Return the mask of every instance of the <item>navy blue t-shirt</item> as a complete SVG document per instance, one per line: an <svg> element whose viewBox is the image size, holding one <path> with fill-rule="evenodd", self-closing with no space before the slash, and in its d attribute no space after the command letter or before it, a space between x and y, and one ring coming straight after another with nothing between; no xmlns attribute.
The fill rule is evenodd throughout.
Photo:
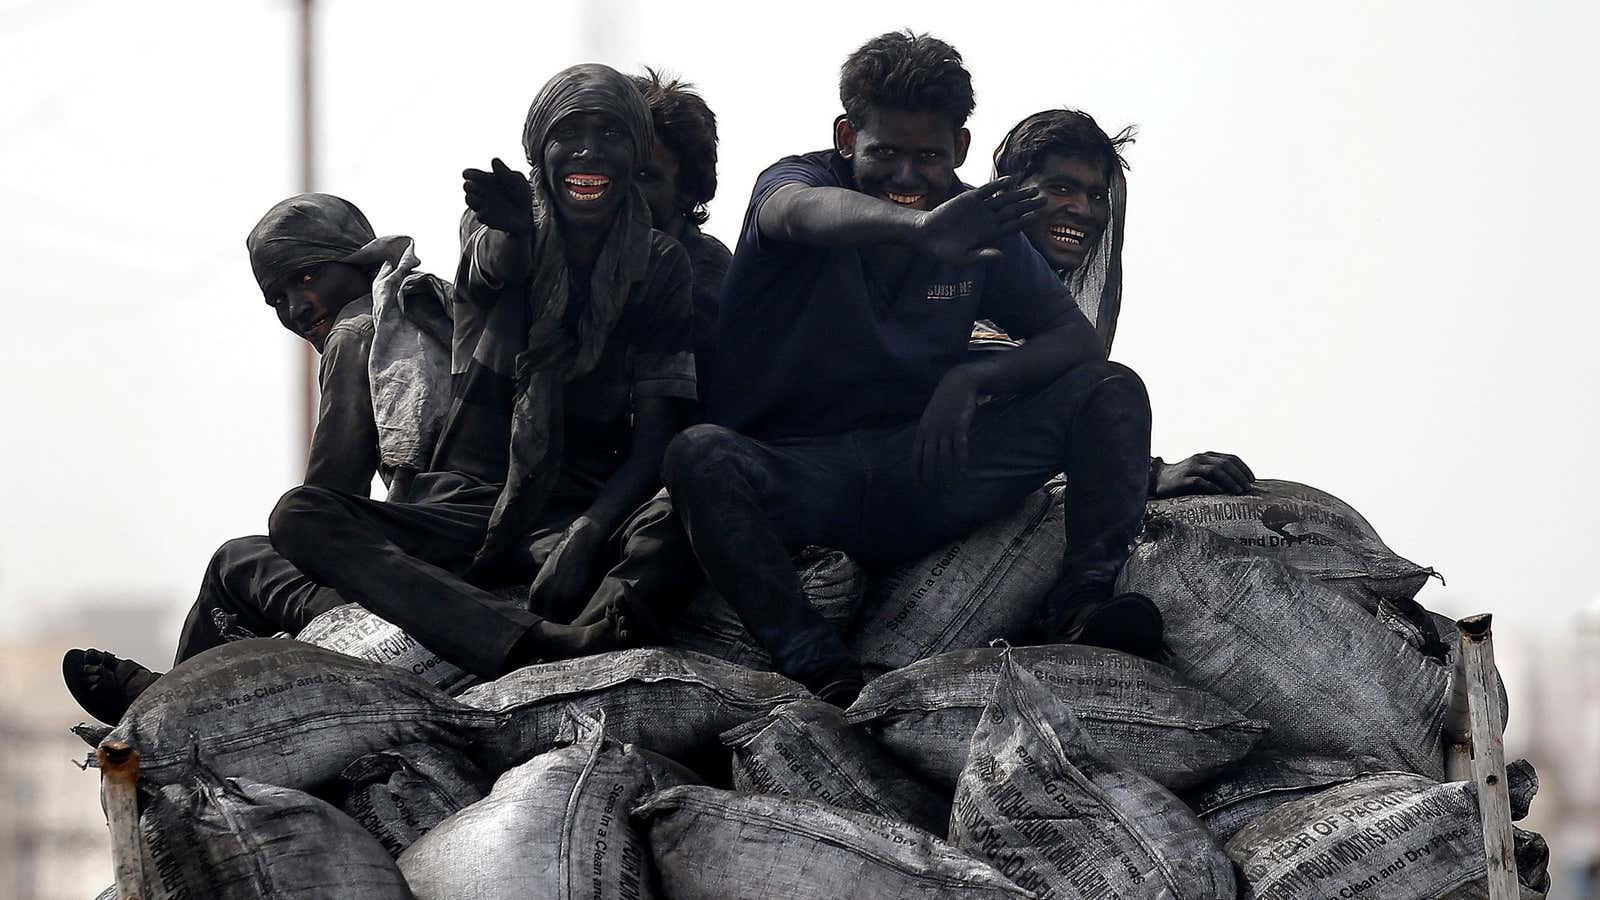
<svg viewBox="0 0 1600 900"><path fill-rule="evenodd" d="M991 319L1015 337L1028 338L1078 308L1060 279L1020 232L998 242L1004 258L971 265L950 265L923 254L916 254L898 291L869 275L859 249L811 247L761 237L757 223L760 206L785 184L855 188L848 162L830 150L785 158L764 171L757 180L720 300L717 376L704 388L710 421L761 439L826 435L867 428L900 425L918 419L942 375L965 358L974 320Z"/></svg>

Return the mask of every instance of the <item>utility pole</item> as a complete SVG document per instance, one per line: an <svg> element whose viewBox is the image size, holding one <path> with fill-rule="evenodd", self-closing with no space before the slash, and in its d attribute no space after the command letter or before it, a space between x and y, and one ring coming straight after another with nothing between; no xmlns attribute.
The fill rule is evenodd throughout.
<svg viewBox="0 0 1600 900"><path fill-rule="evenodd" d="M314 61L314 0L295 0L297 8L299 107L299 190L306 193L315 190L316 172ZM299 444L296 477L304 470L316 419L317 397L317 360L315 350L307 343L302 343L300 354L301 381L299 396L302 439Z"/></svg>

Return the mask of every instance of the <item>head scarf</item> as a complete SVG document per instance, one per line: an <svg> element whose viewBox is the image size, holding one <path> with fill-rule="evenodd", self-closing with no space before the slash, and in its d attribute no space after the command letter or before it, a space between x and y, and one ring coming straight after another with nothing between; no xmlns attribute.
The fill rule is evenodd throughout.
<svg viewBox="0 0 1600 900"><path fill-rule="evenodd" d="M1122 259L1127 187L1125 175L1120 165L1113 161L1108 176L1108 193L1109 217L1097 243L1074 271L1061 274L1074 299L1101 339L1106 352L1110 352L1120 311L1122 287ZM994 152L994 177L999 177L1002 171L1016 168L1007 159L1014 143L1032 127L1042 114L1035 114L1024 119L1009 132Z"/></svg>
<svg viewBox="0 0 1600 900"><path fill-rule="evenodd" d="M253 273L264 295L270 295L279 284L300 269L325 262L346 262L376 237L372 227L362 212L352 203L336 196L320 193L302 193L275 204L250 231L246 243Z"/></svg>
<svg viewBox="0 0 1600 900"><path fill-rule="evenodd" d="M653 133L648 106L630 79L606 65L582 64L563 70L546 83L529 108L522 141L530 167L535 230L531 274L527 286L527 331L514 363L516 387L511 426L510 460L506 479L474 563L476 571L490 566L530 531L559 473L563 445L564 385L590 372L597 365L634 285L645 278L649 260L651 221L645 198L635 182L631 184L598 255L591 273L587 303L576 318L576 334L564 324L570 296L570 273L553 196L552 175L544 171L543 152L551 128L566 116L582 112L604 113L617 119L633 144L635 168L653 152ZM480 342L484 355L475 354L474 361L492 366L493 349Z"/></svg>

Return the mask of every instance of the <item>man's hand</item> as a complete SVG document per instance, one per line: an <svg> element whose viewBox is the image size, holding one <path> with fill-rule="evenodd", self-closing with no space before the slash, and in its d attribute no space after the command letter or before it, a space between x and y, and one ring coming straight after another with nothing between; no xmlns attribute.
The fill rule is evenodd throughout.
<svg viewBox="0 0 1600 900"><path fill-rule="evenodd" d="M997 240L1022 228L1028 216L1043 207L1045 200L1036 188L1017 188L1014 177L1006 176L975 189L961 193L921 216L916 229L916 245L923 251L947 263L966 264L1001 257L1001 251L993 245Z"/></svg>
<svg viewBox="0 0 1600 900"><path fill-rule="evenodd" d="M499 158L494 158L490 172L470 168L463 171L466 205L474 211L485 225L512 234L526 234L533 230L532 188L524 175L507 167Z"/></svg>
<svg viewBox="0 0 1600 900"><path fill-rule="evenodd" d="M529 591L529 606L531 610L553 620L564 622L569 620L587 599L587 591L597 553L605 539L598 526L586 517L580 517L567 530L541 567Z"/></svg>
<svg viewBox="0 0 1600 900"><path fill-rule="evenodd" d="M957 367L946 373L930 399L919 422L912 451L915 478L922 484L953 480L968 464L968 437L973 416L977 407L978 383L969 372Z"/></svg>
<svg viewBox="0 0 1600 900"><path fill-rule="evenodd" d="M1228 494L1237 495L1247 493L1255 477L1247 465L1235 455L1212 452L1196 454L1175 464L1162 464L1157 473L1154 497L1159 499L1198 494Z"/></svg>

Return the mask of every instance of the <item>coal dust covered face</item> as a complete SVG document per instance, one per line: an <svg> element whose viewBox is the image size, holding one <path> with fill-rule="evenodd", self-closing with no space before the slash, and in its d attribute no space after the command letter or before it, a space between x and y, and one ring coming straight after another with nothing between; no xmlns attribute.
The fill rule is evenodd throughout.
<svg viewBox="0 0 1600 900"><path fill-rule="evenodd" d="M835 122L835 148L850 162L858 191L913 209L929 211L954 195L958 183L954 172L964 161L970 141L970 133L939 113L882 108L870 110L855 126L844 116Z"/></svg>
<svg viewBox="0 0 1600 900"><path fill-rule="evenodd" d="M679 171L679 162L675 153L658 140L654 146L652 158L645 161L638 174L638 182L652 214L654 228L669 234L678 235L685 210L678 208L678 197L677 182Z"/></svg>
<svg viewBox="0 0 1600 900"><path fill-rule="evenodd" d="M325 262L298 269L267 293L267 302L274 310L282 326L311 344L318 352L322 352L338 311L347 304L370 291L370 281L362 270L354 266L337 262Z"/></svg>
<svg viewBox="0 0 1600 900"><path fill-rule="evenodd" d="M1107 173L1103 163L1055 153L1046 153L1037 172L1024 180L1023 186L1037 188L1045 199L1045 207L1025 229L1028 239L1055 269L1063 274L1077 269L1097 244L1109 221L1110 211Z"/></svg>
<svg viewBox="0 0 1600 900"><path fill-rule="evenodd" d="M591 111L577 111L561 117L550 129L543 150L543 169L558 214L567 226L582 228L604 228L608 225L631 189L637 164L633 143L621 121L611 114Z"/></svg>

